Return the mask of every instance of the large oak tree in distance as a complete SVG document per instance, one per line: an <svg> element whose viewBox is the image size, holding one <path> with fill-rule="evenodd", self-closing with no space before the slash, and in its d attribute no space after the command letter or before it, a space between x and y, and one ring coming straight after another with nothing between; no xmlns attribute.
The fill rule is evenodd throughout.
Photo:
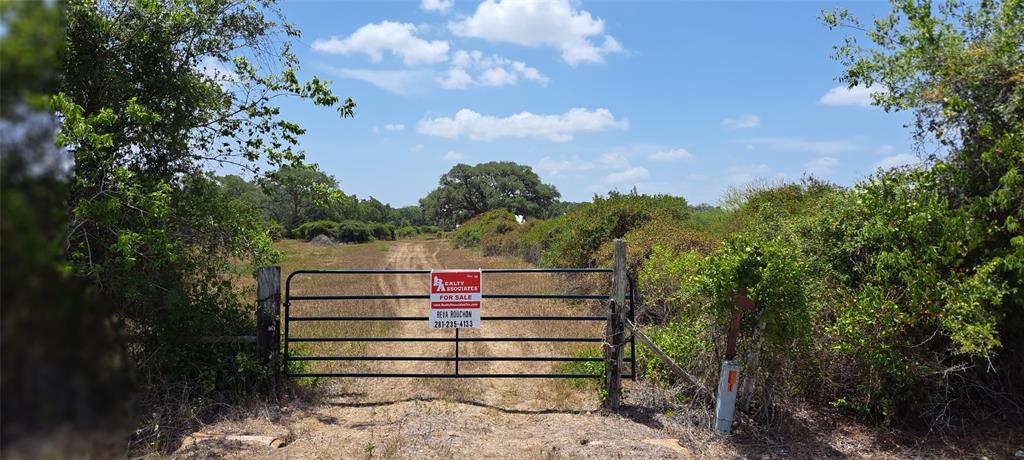
<svg viewBox="0 0 1024 460"><path fill-rule="evenodd" d="M549 217L558 202L560 195L554 186L543 183L531 167L509 162L490 162L474 165L458 164L440 178L438 187L419 202L430 219L450 227L490 210L504 208L518 215L542 218Z"/></svg>

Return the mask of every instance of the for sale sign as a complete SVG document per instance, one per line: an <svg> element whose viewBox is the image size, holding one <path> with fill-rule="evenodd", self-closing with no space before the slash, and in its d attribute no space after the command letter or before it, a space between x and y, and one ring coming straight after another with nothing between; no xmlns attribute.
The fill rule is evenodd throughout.
<svg viewBox="0 0 1024 460"><path fill-rule="evenodd" d="M430 296L429 327L436 329L465 328L480 328L480 314L482 295L480 270L433 270L430 275Z"/></svg>

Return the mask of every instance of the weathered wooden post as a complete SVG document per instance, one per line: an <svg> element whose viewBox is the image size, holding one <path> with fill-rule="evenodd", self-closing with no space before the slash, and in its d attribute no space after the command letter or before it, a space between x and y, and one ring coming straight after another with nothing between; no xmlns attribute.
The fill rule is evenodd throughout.
<svg viewBox="0 0 1024 460"><path fill-rule="evenodd" d="M738 387L737 382L741 367L735 360L738 336L741 323L741 315L743 311L753 311L756 307L755 303L746 296L745 288L741 293L736 294L733 299L737 306L733 311L728 332L725 356L721 369L716 402L716 413L714 425L714 430L720 434L730 434L734 415Z"/></svg>
<svg viewBox="0 0 1024 460"><path fill-rule="evenodd" d="M624 326L625 322L626 304L625 298L627 289L626 268L626 241L616 238L613 242L613 268L611 301L609 303L608 318L604 348L605 370L605 383L606 397L604 403L605 408L612 411L616 411L620 408L621 392L621 371L623 364L623 350L625 342Z"/></svg>
<svg viewBox="0 0 1024 460"><path fill-rule="evenodd" d="M256 333L257 355L260 363L264 365L267 370L266 383L266 389L270 392L276 391L278 387L278 378L280 371L278 364L278 353L280 340L279 325L279 312L281 300L280 281L281 270L279 266L266 266L258 268L256 275L257 281L257 329Z"/></svg>

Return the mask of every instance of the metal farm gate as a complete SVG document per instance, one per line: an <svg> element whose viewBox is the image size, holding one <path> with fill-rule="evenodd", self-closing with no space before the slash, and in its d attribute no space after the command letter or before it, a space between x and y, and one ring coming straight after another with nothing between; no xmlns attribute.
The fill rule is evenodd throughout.
<svg viewBox="0 0 1024 460"><path fill-rule="evenodd" d="M417 321L427 324L428 316L392 316L346 315L346 302L421 299L426 303L431 295L424 293L410 293L379 295L362 294L344 295L326 293L314 295L292 295L292 281L296 276L333 277L341 281L350 275L427 276L432 272L428 269L387 269L383 270L297 270L288 275L285 285L283 330L285 375L289 377L395 377L464 378L606 378L601 374L534 373L460 373L460 363L477 362L601 362L608 358L567 356L465 356L460 353L460 343L485 342L539 342L600 343L605 345L607 354L606 336L586 337L531 337L509 336L460 337L459 329L455 329L451 337L409 337L293 336L290 324L301 322L384 322ZM454 349L454 356L381 356L355 355L333 356L291 356L288 345L304 342L449 342ZM291 372L288 363L296 361L347 361L392 362L427 361L452 363L450 372L431 373L411 372ZM520 315L508 316L496 313L481 316L481 321L537 321L558 322L577 321L606 323L606 331L617 331L620 357L625 344L629 344L628 357L622 357L621 362L629 365L627 371L620 371L620 378L636 379L635 339L631 333L628 341L624 338L621 319L616 321L611 313L606 316L587 315L569 316ZM608 294L538 293L483 293L482 299L519 299L523 301L542 299L554 299L588 301L603 301L614 307L614 289L610 289ZM565 268L525 269L481 269L482 277L501 275L524 276L547 273L560 274L613 274L613 268ZM312 301L338 301L337 315L323 316L292 316L291 309L293 304ZM618 311L632 323L634 312L633 300L635 296L633 279L624 275L624 254L621 268L628 287L624 299L629 308L626 312L609 307L609 312Z"/></svg>

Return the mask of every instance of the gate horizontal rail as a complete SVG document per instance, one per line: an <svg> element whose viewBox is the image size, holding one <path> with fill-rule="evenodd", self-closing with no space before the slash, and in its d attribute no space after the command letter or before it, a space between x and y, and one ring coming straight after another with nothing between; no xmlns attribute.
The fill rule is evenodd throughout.
<svg viewBox="0 0 1024 460"><path fill-rule="evenodd" d="M456 361L475 362L498 361L518 361L557 362L600 362L604 359L600 357L528 357L508 356L486 357L469 357L461 356L457 358L450 356L304 356L302 357L291 357L292 361L372 361L376 360L397 361L445 361L452 362ZM624 358L624 362L629 362L632 358Z"/></svg>
<svg viewBox="0 0 1024 460"><path fill-rule="evenodd" d="M365 377L388 378L560 378L577 379L600 378L605 376L602 374L551 374L547 373L537 374L500 374L496 373L468 374L464 373L456 374L424 373L289 373L288 377ZM634 378L633 374L624 374L621 378Z"/></svg>
<svg viewBox="0 0 1024 460"><path fill-rule="evenodd" d="M465 342L599 343L604 343L605 337L459 337L457 328L454 337L290 337L290 322L405 321L428 321L428 316L393 315L359 316L340 315L290 316L291 301L405 300L430 299L430 294L353 295L291 295L291 280L298 275L406 275L431 274L430 269L324 269L320 270L296 270L287 277L285 285L284 346L285 375L289 377L351 377L420 378L425 377L448 378L605 378L604 374L568 373L459 373L459 362L603 362L602 357L541 356L460 356L458 344ZM327 342L414 342L455 343L455 356L290 356L289 343L323 343ZM455 373L383 372L290 372L287 362L318 362L342 361L409 362L455 362ZM589 301L594 300L610 301L612 296L605 294L568 294L552 293L500 294L482 294L483 299L544 299ZM609 317L593 315L494 315L481 316L481 320L498 321L607 321ZM514 269L481 269L482 274L515 274L560 273L572 274L613 273L612 268L536 268ZM622 360L630 365L630 372L621 377L635 379L636 363L634 341L630 338L630 355ZM633 304L634 290L632 277L628 279L629 318L633 319L634 309Z"/></svg>
<svg viewBox="0 0 1024 460"><path fill-rule="evenodd" d="M430 318L427 316L302 316L298 317L291 317L289 321L426 321ZM607 316L490 316L482 315L480 320L499 321L518 321L535 320L558 321L578 320L585 321L607 321Z"/></svg>

